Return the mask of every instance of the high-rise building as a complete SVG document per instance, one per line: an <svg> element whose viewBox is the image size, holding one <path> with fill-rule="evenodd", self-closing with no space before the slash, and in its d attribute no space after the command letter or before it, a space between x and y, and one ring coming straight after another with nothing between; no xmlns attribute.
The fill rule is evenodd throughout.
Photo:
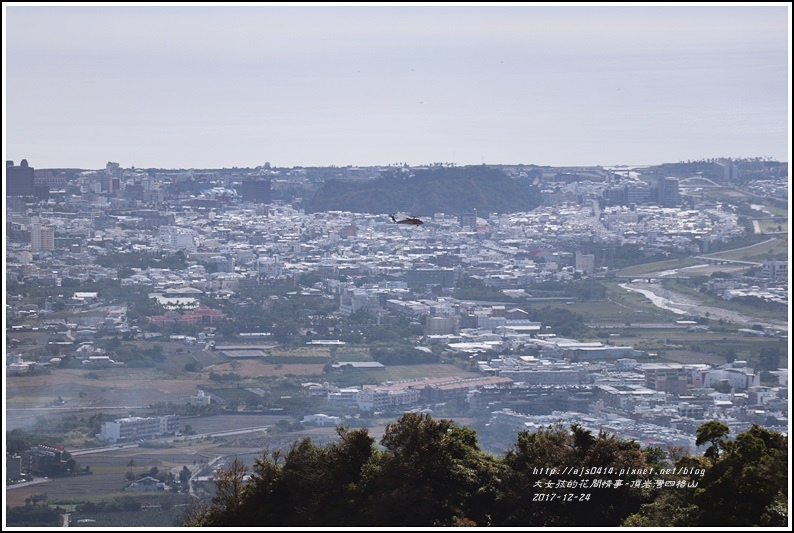
<svg viewBox="0 0 794 533"><path fill-rule="evenodd" d="M476 230L477 224L477 220L476 209L473 213L468 213L458 214L458 220L460 227L469 229Z"/></svg>
<svg viewBox="0 0 794 533"><path fill-rule="evenodd" d="M34 196L36 192L35 188L34 173L34 168L29 166L27 160L23 159L18 166L14 165L12 161L6 161L6 196Z"/></svg>
<svg viewBox="0 0 794 533"><path fill-rule="evenodd" d="M119 163L113 162L107 162L105 172L106 175L118 178L122 177L122 170L120 167Z"/></svg>
<svg viewBox="0 0 794 533"><path fill-rule="evenodd" d="M657 185L658 201L659 205L667 207L673 207L680 204L679 181L677 178L669 177L663 177L658 180Z"/></svg>
<svg viewBox="0 0 794 533"><path fill-rule="evenodd" d="M716 163L722 175L718 177L725 183L733 183L739 180L739 166L730 159L721 159Z"/></svg>
<svg viewBox="0 0 794 533"><path fill-rule="evenodd" d="M624 199L626 203L637 203L639 204L649 202L651 195L651 188L646 182L633 182L626 185L624 191Z"/></svg>
<svg viewBox="0 0 794 533"><path fill-rule="evenodd" d="M247 179L242 181L240 193L243 200L256 203L269 204L271 203L271 179L255 178L257 179Z"/></svg>
<svg viewBox="0 0 794 533"><path fill-rule="evenodd" d="M42 251L51 251L55 248L54 243L54 238L55 232L53 227L40 224L33 224L31 227L31 251L35 252Z"/></svg>
<svg viewBox="0 0 794 533"><path fill-rule="evenodd" d="M575 270L582 273L590 275L594 274L595 266L595 254L584 254L579 252L575 252Z"/></svg>
<svg viewBox="0 0 794 533"><path fill-rule="evenodd" d="M425 333L428 335L440 335L453 334L458 332L458 320L456 316L430 316L426 318Z"/></svg>

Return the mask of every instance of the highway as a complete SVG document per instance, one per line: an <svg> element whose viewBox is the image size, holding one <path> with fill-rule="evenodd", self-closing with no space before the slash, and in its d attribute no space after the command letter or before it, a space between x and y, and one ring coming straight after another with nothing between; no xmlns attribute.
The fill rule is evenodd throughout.
<svg viewBox="0 0 794 533"><path fill-rule="evenodd" d="M175 437L169 437L154 439L145 442L183 442L200 439L219 437L249 433L260 431L266 431L272 424L268 425L242 428L231 430L221 431ZM140 443L123 443L119 444L114 444L100 447L71 451L71 456L77 456L95 453L100 453L122 449L136 448L140 446Z"/></svg>

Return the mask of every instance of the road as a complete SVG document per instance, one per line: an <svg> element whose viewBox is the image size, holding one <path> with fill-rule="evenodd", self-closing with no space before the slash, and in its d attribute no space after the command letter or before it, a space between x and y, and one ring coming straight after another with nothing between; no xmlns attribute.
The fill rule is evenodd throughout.
<svg viewBox="0 0 794 533"><path fill-rule="evenodd" d="M35 479L28 481L18 483L6 484L5 489L8 490L12 490L21 488L42 483L50 482L48 478L35 478Z"/></svg>
<svg viewBox="0 0 794 533"><path fill-rule="evenodd" d="M274 425L270 424L269 425L241 428L232 430L208 432L207 433L176 437L159 438L148 442L173 442L194 440L207 438L228 436L255 432L260 431L265 431ZM114 444L100 447L78 450L69 453L73 456L77 456L110 451L121 449L135 448L139 447L139 443L126 443L122 444Z"/></svg>

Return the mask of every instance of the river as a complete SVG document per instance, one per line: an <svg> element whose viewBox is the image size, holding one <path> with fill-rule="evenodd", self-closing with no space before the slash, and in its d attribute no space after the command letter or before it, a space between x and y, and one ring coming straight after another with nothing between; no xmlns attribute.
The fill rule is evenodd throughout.
<svg viewBox="0 0 794 533"><path fill-rule="evenodd" d="M667 289L657 282L633 281L618 285L627 290L637 292L644 295L656 306L679 315L706 316L710 319L715 320L723 319L724 321L743 326L748 326L759 324L767 328L788 332L788 319L773 319L753 317L737 312L717 307L706 306L690 296ZM647 275L646 279L658 274Z"/></svg>

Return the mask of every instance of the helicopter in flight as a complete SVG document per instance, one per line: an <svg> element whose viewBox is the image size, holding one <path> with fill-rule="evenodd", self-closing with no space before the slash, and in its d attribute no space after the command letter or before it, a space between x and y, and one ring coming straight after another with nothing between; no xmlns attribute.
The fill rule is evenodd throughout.
<svg viewBox="0 0 794 533"><path fill-rule="evenodd" d="M397 224L420 225L424 223L422 220L417 217L413 216L409 216L403 219L398 220L394 215L390 215L391 220Z"/></svg>

